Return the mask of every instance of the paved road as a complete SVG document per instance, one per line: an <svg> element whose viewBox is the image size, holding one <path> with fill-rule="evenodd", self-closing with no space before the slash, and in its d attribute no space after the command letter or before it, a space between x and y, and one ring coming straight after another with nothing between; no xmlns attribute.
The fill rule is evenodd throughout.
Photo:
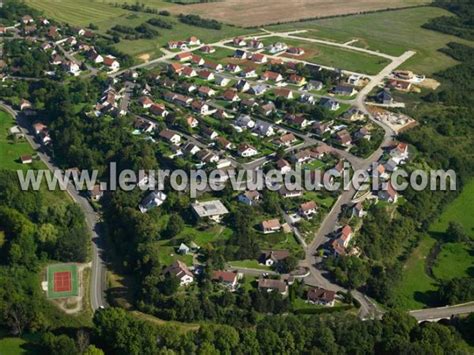
<svg viewBox="0 0 474 355"><path fill-rule="evenodd" d="M262 276L263 274L274 275L279 275L277 272L270 270L242 267L235 267L230 263L227 269L231 271L236 271L243 274L254 276Z"/></svg>
<svg viewBox="0 0 474 355"><path fill-rule="evenodd" d="M102 239L99 233L99 223L100 219L98 214L93 209L87 198L83 196L69 183L66 191L75 202L79 204L85 216L87 225L91 233L92 265L90 292L91 306L94 311L99 308L107 305L105 294L106 286L106 270L105 263L102 258ZM33 149L37 152L38 156L51 172L59 169L45 151L42 146L37 142L29 120L20 112L1 102L0 106L12 115L25 134L26 138Z"/></svg>
<svg viewBox="0 0 474 355"><path fill-rule="evenodd" d="M337 291L342 288L327 279L321 270L316 267L318 259L315 254L318 248L329 240L329 235L334 232L338 225L338 219L342 206L350 203L357 192L355 188L351 185L348 189L341 194L330 211L322 222L319 229L316 233L314 238L306 250L306 255L301 265L310 268L310 276L307 277L307 283L319 285L322 287ZM378 161L383 153L383 148L392 144L395 131L385 124L376 120L367 109L365 102L368 94L376 87L394 70L413 55L416 53L410 51L395 59L378 74L374 76L371 80L358 94L353 104L360 110L364 112L374 123L380 126L384 129L385 133L384 139L381 145L371 156L364 160L353 163L353 170L367 170L373 162ZM378 316L381 312L373 302L365 296L356 291L352 295L361 303L360 318L374 317Z"/></svg>
<svg viewBox="0 0 474 355"><path fill-rule="evenodd" d="M416 310L410 311L409 314L417 319L419 322L424 321L436 321L442 319L448 319L454 316L463 314L474 313L474 302L470 302L463 304L435 308Z"/></svg>
<svg viewBox="0 0 474 355"><path fill-rule="evenodd" d="M100 217L94 211L88 201L77 193L73 187L68 186L68 192L75 201L79 203L85 214L87 222L92 234L92 248L93 252L91 286L91 303L94 310L106 304L105 297L105 264L101 257L101 240L96 228ZM343 290L340 286L333 283L323 276L322 272L315 267L316 261L314 254L317 248L327 239L327 235L333 231L338 221L338 216L342 205L349 203L356 192L353 187L341 195L321 225L313 240L306 249L306 257L302 264L310 269L310 275L306 279L307 283L316 285L335 290ZM370 78L369 84L361 90L355 100L347 100L364 112L377 124L383 127L386 133L382 147L390 143L394 133L391 128L374 119L365 106L365 100L368 93L396 68L415 53L408 52L400 57L392 58L392 63L375 76L363 75ZM382 153L382 149L380 147L372 156L364 160L356 158L344 151L339 152L353 164L354 169L367 168L371 162L378 160ZM377 312L376 306L360 293L354 291L354 295L361 304L361 318ZM30 134L28 138L33 147L37 150L40 157L51 170L56 169L49 157L41 149ZM127 70L148 67L171 59L178 53L167 53L165 56L133 67ZM32 130L28 121L14 111L12 112L17 118L19 125L28 131ZM231 39L227 39L211 44L217 47L228 47L224 44ZM280 58L285 61L295 61L307 64L315 64L294 59ZM313 143L311 137L303 136L306 144ZM291 37L293 33L278 33L282 36ZM113 77L122 74L124 70L109 75ZM197 51L200 47L195 47L187 51ZM353 74L354 72L344 71L344 73ZM301 136L301 132L293 132ZM335 46L349 46L338 44ZM268 33L268 37L274 33ZM332 42L327 44L336 45ZM319 142L314 139L314 143ZM266 160L262 160L259 164Z"/></svg>

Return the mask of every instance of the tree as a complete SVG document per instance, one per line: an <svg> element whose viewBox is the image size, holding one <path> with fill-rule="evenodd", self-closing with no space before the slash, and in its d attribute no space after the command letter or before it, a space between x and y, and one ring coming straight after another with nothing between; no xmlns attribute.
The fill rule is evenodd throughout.
<svg viewBox="0 0 474 355"><path fill-rule="evenodd" d="M180 282L178 278L172 275L168 274L165 274L162 279L157 285L157 287L164 295L169 296L175 294L179 288L180 284Z"/></svg>
<svg viewBox="0 0 474 355"><path fill-rule="evenodd" d="M166 235L169 237L173 237L179 234L184 228L184 222L180 215L173 213L170 217L167 226L166 231Z"/></svg>
<svg viewBox="0 0 474 355"><path fill-rule="evenodd" d="M290 255L284 260L280 263L278 267L280 272L283 273L288 273L295 269L298 265L298 259L292 255Z"/></svg>
<svg viewBox="0 0 474 355"><path fill-rule="evenodd" d="M469 241L470 238L464 229L463 225L458 222L452 221L449 224L446 232L447 240L451 242L464 242Z"/></svg>
<svg viewBox="0 0 474 355"><path fill-rule="evenodd" d="M77 331L76 336L76 341L77 347L78 349L81 354L85 353L85 352L89 346L90 341L90 337L88 332L82 329L81 329Z"/></svg>
<svg viewBox="0 0 474 355"><path fill-rule="evenodd" d="M78 353L78 349L73 339L63 334L57 336L49 332L44 334L41 341L42 345L47 351L48 354L55 355L69 355Z"/></svg>
<svg viewBox="0 0 474 355"><path fill-rule="evenodd" d="M83 355L104 355L104 352L102 350L98 348L94 345L89 345L84 352Z"/></svg>

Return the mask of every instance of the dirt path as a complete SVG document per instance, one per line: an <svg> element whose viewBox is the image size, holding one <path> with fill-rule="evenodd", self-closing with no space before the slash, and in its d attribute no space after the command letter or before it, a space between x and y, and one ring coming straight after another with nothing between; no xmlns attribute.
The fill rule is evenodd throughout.
<svg viewBox="0 0 474 355"><path fill-rule="evenodd" d="M85 279L86 269L90 271L91 265L90 263L86 264L78 264L78 269L79 291L78 296L55 300L53 302L63 311L67 314L78 314L84 310L84 305L85 301L84 297L86 288L86 283L89 281Z"/></svg>

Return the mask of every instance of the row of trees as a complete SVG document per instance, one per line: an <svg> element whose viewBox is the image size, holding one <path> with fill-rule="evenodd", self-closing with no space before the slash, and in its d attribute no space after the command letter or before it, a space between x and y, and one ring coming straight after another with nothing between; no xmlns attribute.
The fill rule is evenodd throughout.
<svg viewBox="0 0 474 355"><path fill-rule="evenodd" d="M219 22L215 20L201 18L199 15L194 15L190 14L188 15L180 14L179 16L179 20L183 23L194 26L206 28L210 29L219 30L222 28L222 24Z"/></svg>
<svg viewBox="0 0 474 355"><path fill-rule="evenodd" d="M461 345L459 333L453 327L432 323L418 325L416 320L405 314L392 312L385 315L383 320L361 322L358 318L337 314L317 317L313 316L267 316L257 322L255 327L242 327L236 328L224 325L200 325L198 330L182 333L174 326L153 327L148 323L140 320L120 309L111 308L97 313L94 318L94 329L100 346L104 349L116 354L152 354L173 352L206 354L213 353L255 354L292 353L343 354L364 353L368 354L381 353L393 354L400 353L462 353L463 349ZM457 325L461 331L465 331L473 319L469 319Z"/></svg>

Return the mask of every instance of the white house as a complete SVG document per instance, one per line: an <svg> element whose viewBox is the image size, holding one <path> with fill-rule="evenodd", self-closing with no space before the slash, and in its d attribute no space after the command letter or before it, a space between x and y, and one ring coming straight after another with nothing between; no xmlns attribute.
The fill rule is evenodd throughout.
<svg viewBox="0 0 474 355"><path fill-rule="evenodd" d="M167 129L163 129L159 134L160 137L172 143L172 144L179 145L181 141L181 136L175 132L171 130Z"/></svg>
<svg viewBox="0 0 474 355"><path fill-rule="evenodd" d="M238 152L241 157L250 157L254 156L258 154L258 152L255 148L248 144L241 144L238 148Z"/></svg>
<svg viewBox="0 0 474 355"><path fill-rule="evenodd" d="M241 114L235 121L235 124L240 127L247 129L253 129L255 126L255 122L249 115L245 115Z"/></svg>
<svg viewBox="0 0 474 355"><path fill-rule="evenodd" d="M119 63L116 59L115 57L109 55L105 57L104 58L103 63L112 71L116 71L120 68L120 64Z"/></svg>
<svg viewBox="0 0 474 355"><path fill-rule="evenodd" d="M238 196L238 201L245 204L249 206L252 206L256 204L260 199L261 195L258 191L254 190L248 190Z"/></svg>
<svg viewBox="0 0 474 355"><path fill-rule="evenodd" d="M215 81L216 85L223 87L227 86L230 82L231 81L230 79L220 75L216 75L215 77Z"/></svg>
<svg viewBox="0 0 474 355"><path fill-rule="evenodd" d="M190 284L194 281L194 277L192 273L187 266L187 265L182 262L178 260L176 260L173 264L167 267L163 272L166 275L170 275L179 279L180 283L180 286L185 286Z"/></svg>
<svg viewBox="0 0 474 355"><path fill-rule="evenodd" d="M256 123L255 127L255 131L257 131L259 135L266 137L270 137L270 136L274 135L274 131L273 126L271 123L264 121L258 120Z"/></svg>
<svg viewBox="0 0 474 355"><path fill-rule="evenodd" d="M309 202L302 203L300 206L298 211L300 215L308 219L310 219L313 215L317 213L317 206L315 202L313 201L307 201Z"/></svg>
<svg viewBox="0 0 474 355"><path fill-rule="evenodd" d="M156 191L152 192L143 199L139 205L139 208L142 213L146 213L148 211L153 208L158 207L163 204L167 197L167 195L160 191L154 192Z"/></svg>
<svg viewBox="0 0 474 355"><path fill-rule="evenodd" d="M221 201L217 200L213 200L211 201L206 201L202 202L196 201L192 206L194 213L200 218L208 218L213 221L219 223L223 215L230 213L224 205L223 205Z"/></svg>
<svg viewBox="0 0 474 355"><path fill-rule="evenodd" d="M336 292L317 287L310 289L307 293L307 302L312 304L321 305L329 307L333 307L335 303L335 300Z"/></svg>

